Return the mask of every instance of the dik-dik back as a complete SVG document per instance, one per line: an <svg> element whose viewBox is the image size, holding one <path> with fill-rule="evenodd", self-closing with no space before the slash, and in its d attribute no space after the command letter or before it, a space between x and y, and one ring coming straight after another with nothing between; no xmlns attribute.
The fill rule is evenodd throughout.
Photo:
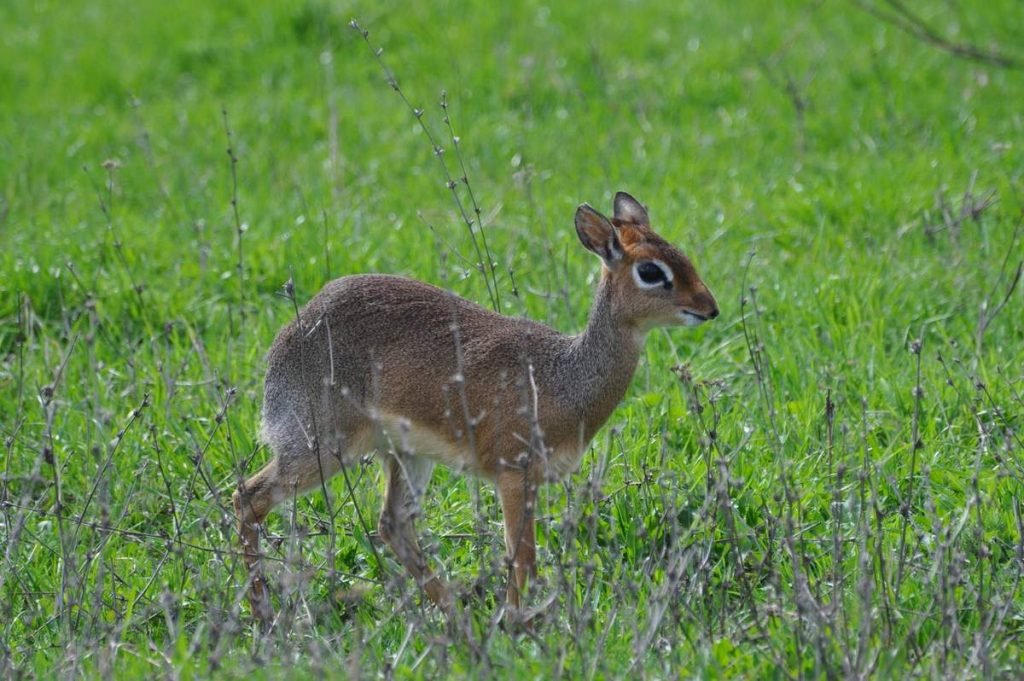
<svg viewBox="0 0 1024 681"><path fill-rule="evenodd" d="M718 315L716 302L686 257L651 230L646 210L627 193L617 194L614 217L609 220L585 204L576 211L576 230L582 244L603 259L602 273L586 330L571 337L529 320L499 315L434 286L408 279L382 275L355 275L330 282L279 334L269 353L263 410L263 436L276 458L241 486L234 499L251 574L251 599L257 616L270 618L269 596L258 568L258 526L276 503L311 488L367 453L376 452L388 473L388 487L378 531L433 601L445 609L452 607L448 590L427 566L411 526L435 461L495 482L505 515L506 543L516 571L507 598L515 606L534 562L533 502L540 482L562 478L575 469L585 448L624 394L634 371L646 332L657 325L695 325Z"/></svg>
<svg viewBox="0 0 1024 681"><path fill-rule="evenodd" d="M321 455L337 462L366 453L353 442L379 434L394 446L491 479L532 445L548 464L535 466L536 475L558 477L570 471L577 455L618 401L615 395L588 405L588 397L611 386L626 390L636 353L619 358L616 366L604 366L576 350L579 341L528 320L497 315L441 289L409 279L380 275L344 277L327 285L279 336L270 351L263 412L264 438L275 452L295 455L298 465L317 466L311 447L318 444Z"/></svg>

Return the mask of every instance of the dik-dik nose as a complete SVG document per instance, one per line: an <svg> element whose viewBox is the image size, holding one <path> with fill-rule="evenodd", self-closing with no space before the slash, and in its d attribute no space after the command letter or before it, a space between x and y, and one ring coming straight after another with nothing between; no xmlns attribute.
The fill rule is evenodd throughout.
<svg viewBox="0 0 1024 681"><path fill-rule="evenodd" d="M709 290L705 289L697 294L695 302L699 310L708 310L704 313L707 319L714 319L718 317L720 313L717 302Z"/></svg>

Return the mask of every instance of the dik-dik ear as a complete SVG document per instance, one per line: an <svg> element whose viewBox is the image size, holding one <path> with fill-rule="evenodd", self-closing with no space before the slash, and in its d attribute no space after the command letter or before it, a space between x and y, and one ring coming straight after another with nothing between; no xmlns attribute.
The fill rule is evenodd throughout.
<svg viewBox="0 0 1024 681"><path fill-rule="evenodd" d="M616 195L614 201L614 218L622 222L628 222L643 226L649 226L649 218L646 208L628 193L619 191Z"/></svg>
<svg viewBox="0 0 1024 681"><path fill-rule="evenodd" d="M578 236L582 244L589 250L601 257L608 267L612 267L623 258L623 250L615 228L611 221L584 202L578 207L575 217L575 225Z"/></svg>

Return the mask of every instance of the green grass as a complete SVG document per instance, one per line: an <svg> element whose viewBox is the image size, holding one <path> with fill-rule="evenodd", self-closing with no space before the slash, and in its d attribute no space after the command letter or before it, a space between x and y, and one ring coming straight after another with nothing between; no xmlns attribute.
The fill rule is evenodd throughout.
<svg viewBox="0 0 1024 681"><path fill-rule="evenodd" d="M207 3L7 1L0 8L0 424L4 439L0 518L0 672L6 677L182 675L264 678L293 673L414 677L878 677L1021 676L1024 647L1024 528L1019 501L1024 489L1024 328L1019 288L980 335L977 327L1004 300L1023 250L1017 229L1024 207L1024 71L965 61L907 35L850 3L629 3L603 9L588 3ZM584 200L606 211L616 190L629 190L649 206L656 228L692 256L723 310L712 325L652 334L632 388L570 482L542 493L538 582L530 601L552 603L532 633L510 633L495 625L504 581L500 517L490 488L438 470L420 529L466 602L456 627L427 607L356 511L373 526L382 489L376 466L366 465L355 498L333 480L331 519L321 493L282 506L268 527L281 620L266 636L249 624L229 499L238 478L267 459L256 440L264 351L294 310L279 292L290 277L301 303L332 277L368 270L412 275L488 304L485 280L431 147L363 41L347 24L357 17L461 175L438 102L443 89L496 262L503 309L573 332L584 324L598 262L577 245L571 214ZM1015 2L957 4L914 0L911 8L944 35L1023 58L1024 15ZM233 137L242 238L239 245L224 111Z"/></svg>

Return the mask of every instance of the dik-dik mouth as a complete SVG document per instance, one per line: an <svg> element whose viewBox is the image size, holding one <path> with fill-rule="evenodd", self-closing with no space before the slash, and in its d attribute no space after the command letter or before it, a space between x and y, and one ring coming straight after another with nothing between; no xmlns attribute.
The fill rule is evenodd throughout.
<svg viewBox="0 0 1024 681"><path fill-rule="evenodd" d="M692 310L682 309L680 312L680 316L684 325L687 326L697 326L718 316L718 309L714 310L711 314L707 315Z"/></svg>

